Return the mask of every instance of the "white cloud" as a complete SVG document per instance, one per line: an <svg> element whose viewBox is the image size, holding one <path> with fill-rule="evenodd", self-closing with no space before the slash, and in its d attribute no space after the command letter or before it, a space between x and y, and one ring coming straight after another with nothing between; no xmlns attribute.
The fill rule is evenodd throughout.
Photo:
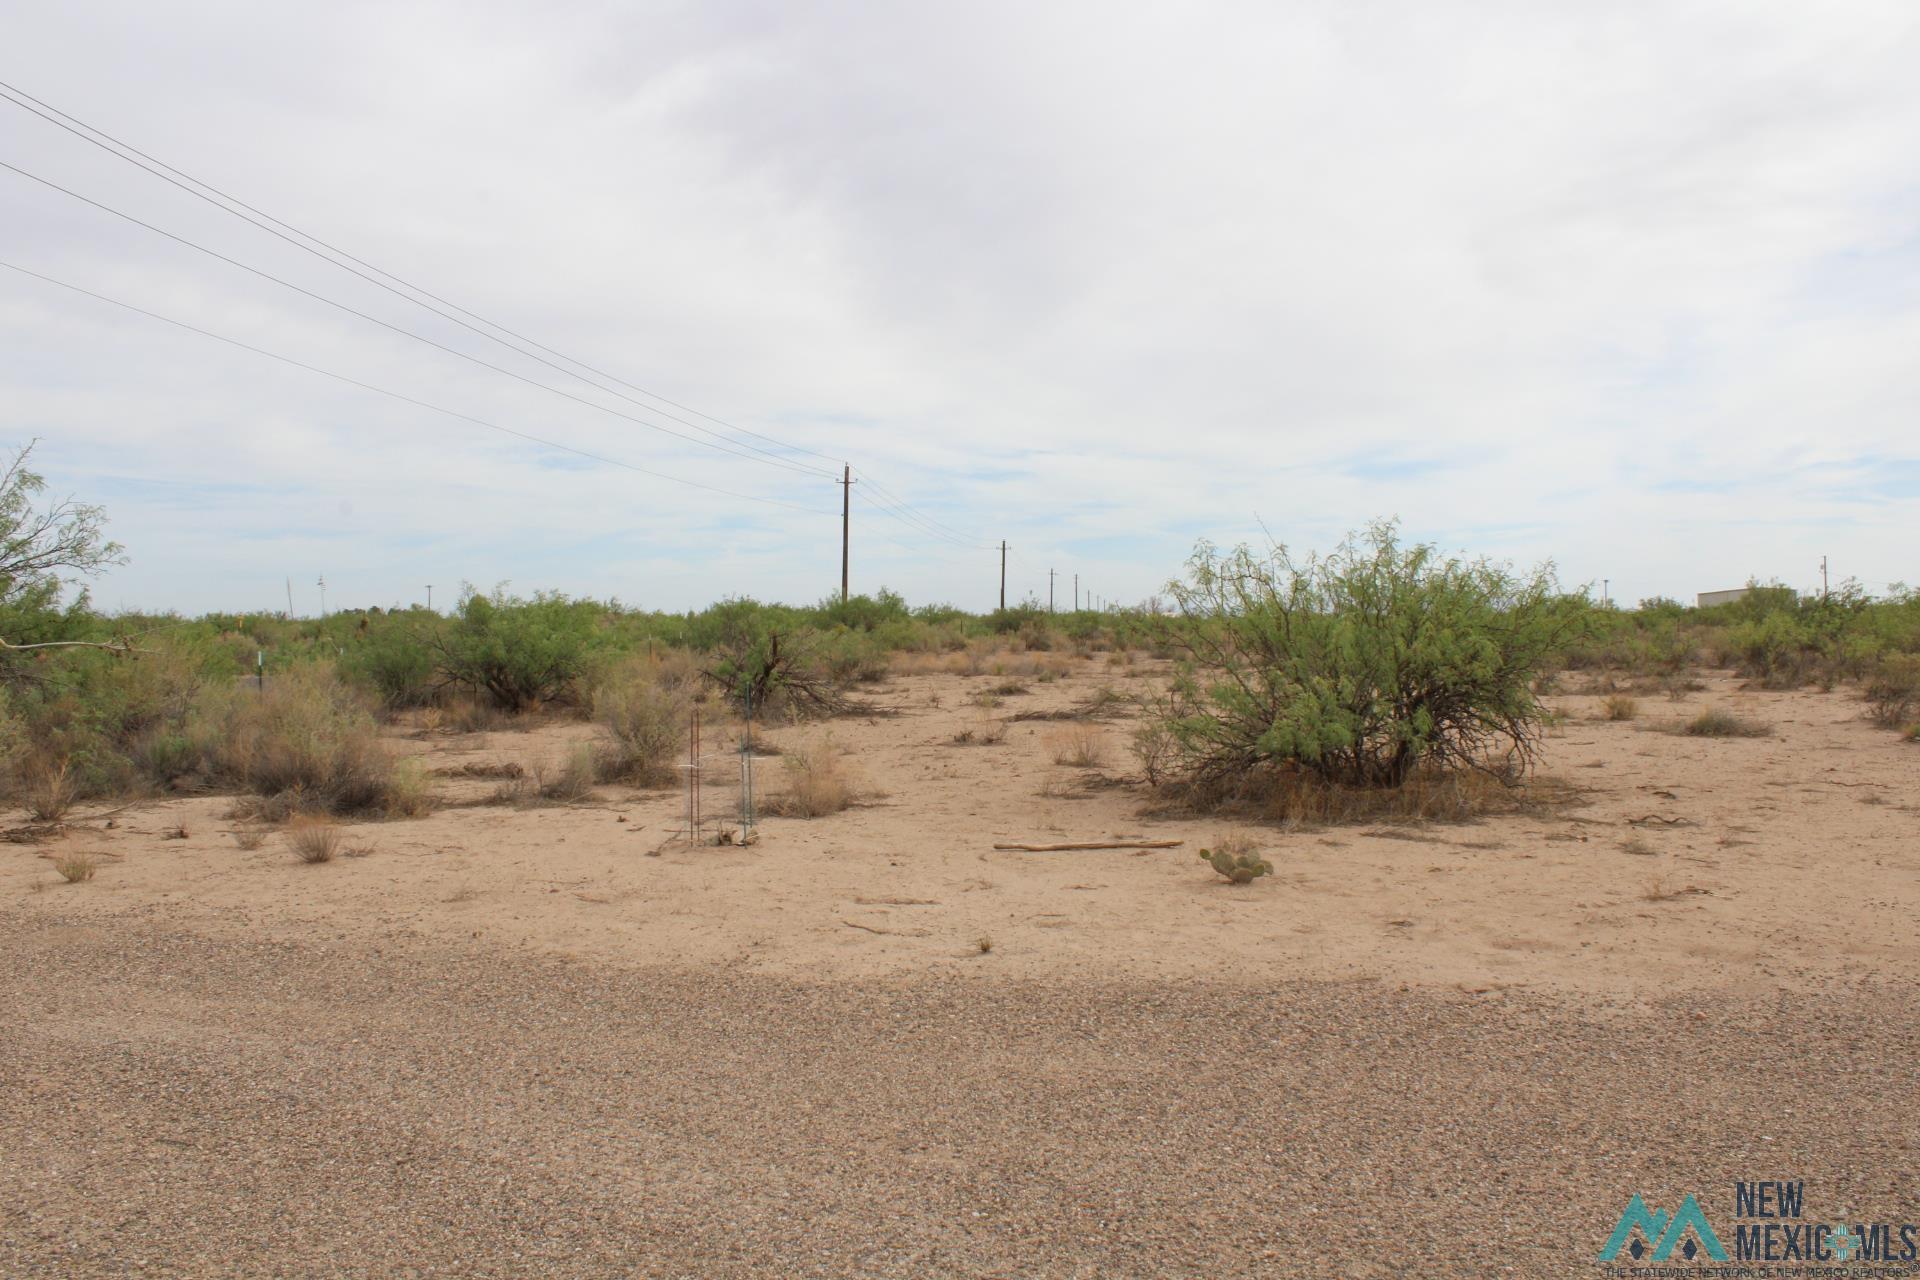
<svg viewBox="0 0 1920 1280"><path fill-rule="evenodd" d="M1920 265L1920 14L1866 1L1846 4L1125 6L660 5L634 8L371 4L302 11L249 6L43 8L8 19L20 87L453 300L700 409L852 459L944 521L1019 552L1013 595L1043 590L1049 563L1123 600L1154 591L1199 534L1325 543L1376 515L1401 514L1414 534L1509 558L1555 558L1571 580L1611 578L1616 595L1679 594L1774 574L1805 583L1822 555L1873 584L1913 575ZM38 436L56 482L106 501L134 561L98 591L106 604L258 607L325 570L336 600L413 598L422 583L501 579L681 608L731 591L813 600L838 584L837 519L728 502L624 472L553 465L533 449L0 274L0 427ZM698 451L404 342L0 172L8 259L451 408L687 477L837 512L837 488ZM513 359L204 207L8 106L0 157L488 359ZM929 541L860 509L855 584L989 605L999 560Z"/></svg>

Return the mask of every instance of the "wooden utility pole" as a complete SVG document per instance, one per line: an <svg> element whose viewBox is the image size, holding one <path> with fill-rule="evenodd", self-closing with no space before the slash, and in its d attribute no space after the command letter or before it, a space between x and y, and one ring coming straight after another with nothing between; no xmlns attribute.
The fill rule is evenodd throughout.
<svg viewBox="0 0 1920 1280"><path fill-rule="evenodd" d="M1004 612L1006 605L1006 568L1007 542L1003 540L1000 547L1000 587L999 604L1000 610Z"/></svg>
<svg viewBox="0 0 1920 1280"><path fill-rule="evenodd" d="M1073 576L1074 584L1074 610L1076 613L1080 611L1080 592L1078 575L1076 572Z"/></svg>
<svg viewBox="0 0 1920 1280"><path fill-rule="evenodd" d="M1054 580L1056 577L1056 571L1050 568L1048 571L1049 585L1048 610L1050 614L1055 613L1054 600Z"/></svg>
<svg viewBox="0 0 1920 1280"><path fill-rule="evenodd" d="M842 557L842 603L847 602L849 595L849 552L850 530L850 495L852 482L849 463L843 467L843 534Z"/></svg>

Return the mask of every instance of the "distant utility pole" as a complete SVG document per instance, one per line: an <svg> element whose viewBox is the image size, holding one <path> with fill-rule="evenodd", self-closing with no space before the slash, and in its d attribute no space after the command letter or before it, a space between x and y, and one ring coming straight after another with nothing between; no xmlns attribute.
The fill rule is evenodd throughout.
<svg viewBox="0 0 1920 1280"><path fill-rule="evenodd" d="M1080 612L1080 590L1078 574L1076 572L1073 576L1074 586L1074 612Z"/></svg>
<svg viewBox="0 0 1920 1280"><path fill-rule="evenodd" d="M1828 557L1823 554L1821 563L1822 581L1822 596L1823 602L1828 596Z"/></svg>
<svg viewBox="0 0 1920 1280"><path fill-rule="evenodd" d="M286 577L287 609L287 616L290 621L294 615L290 576Z"/></svg>
<svg viewBox="0 0 1920 1280"><path fill-rule="evenodd" d="M1055 613L1054 602L1054 581L1056 577L1056 571L1050 568L1048 571L1049 585L1048 610L1050 614Z"/></svg>
<svg viewBox="0 0 1920 1280"><path fill-rule="evenodd" d="M849 599L849 552L850 530L850 494L853 481L850 472L850 463L843 466L843 514L842 575L842 603Z"/></svg>
<svg viewBox="0 0 1920 1280"><path fill-rule="evenodd" d="M325 587L324 575L322 573L318 578L317 583L320 595L320 615L323 620L326 616Z"/></svg>
<svg viewBox="0 0 1920 1280"><path fill-rule="evenodd" d="M1610 604L1610 579L1603 578L1603 604Z"/></svg>
<svg viewBox="0 0 1920 1280"><path fill-rule="evenodd" d="M432 599L431 595L433 587L432 584L426 584L426 591L427 595L426 600L428 610L432 612Z"/></svg>
<svg viewBox="0 0 1920 1280"><path fill-rule="evenodd" d="M1006 597L1006 568L1007 544L1004 539L1000 546L1000 585L999 608L1003 613L1006 607L1005 601Z"/></svg>

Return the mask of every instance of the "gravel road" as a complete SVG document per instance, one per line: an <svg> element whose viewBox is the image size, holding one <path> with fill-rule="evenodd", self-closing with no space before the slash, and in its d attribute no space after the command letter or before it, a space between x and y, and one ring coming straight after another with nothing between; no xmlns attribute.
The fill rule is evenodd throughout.
<svg viewBox="0 0 1920 1280"><path fill-rule="evenodd" d="M1702 992L1637 1009L1349 983L1060 985L980 978L813 984L732 973L598 968L515 951L308 938L243 943L156 925L77 926L0 913L0 1275L668 1277L1593 1276L1601 1243L1631 1192L1668 1206L1695 1191L1710 1213L1730 1213L1735 1178L1804 1178L1810 1206L1848 1220L1920 1220L1911 1173L1920 1138L1920 1010L1903 994L1866 987L1737 998Z"/></svg>

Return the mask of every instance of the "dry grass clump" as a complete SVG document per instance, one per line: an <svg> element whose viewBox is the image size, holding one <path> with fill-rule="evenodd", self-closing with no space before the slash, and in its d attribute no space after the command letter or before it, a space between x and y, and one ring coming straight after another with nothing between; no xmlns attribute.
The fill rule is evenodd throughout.
<svg viewBox="0 0 1920 1280"><path fill-rule="evenodd" d="M594 691L593 712L610 737L597 751L595 774L603 782L623 782L642 787L669 787L679 779L678 758L687 739L691 706L691 686L684 681L662 679L660 664L648 662L643 669L630 668Z"/></svg>
<svg viewBox="0 0 1920 1280"><path fill-rule="evenodd" d="M502 727L508 720L507 714L495 705L477 698L462 698L451 702L439 709L436 728L455 735L494 731Z"/></svg>
<svg viewBox="0 0 1920 1280"><path fill-rule="evenodd" d="M1103 734L1091 724L1076 724L1047 733L1044 740L1054 763L1080 768L1099 768L1106 762L1106 744Z"/></svg>
<svg viewBox="0 0 1920 1280"><path fill-rule="evenodd" d="M990 716L982 716L975 726L955 732L951 740L955 745L997 745L1005 741L1007 730L1006 723Z"/></svg>
<svg viewBox="0 0 1920 1280"><path fill-rule="evenodd" d="M1717 708L1710 707L1703 710L1691 720L1680 724L1678 731L1687 736L1722 738L1735 737L1763 737L1773 733L1770 725L1744 718Z"/></svg>
<svg viewBox="0 0 1920 1280"><path fill-rule="evenodd" d="M786 774L786 790L769 798L765 807L768 812L785 817L810 818L825 816L845 810L859 797L856 784L831 737L826 736L791 751L781 760Z"/></svg>
<svg viewBox="0 0 1920 1280"><path fill-rule="evenodd" d="M56 763L42 762L26 771L22 780L21 799L28 816L36 822L53 823L62 821L77 799L78 789L67 760Z"/></svg>
<svg viewBox="0 0 1920 1280"><path fill-rule="evenodd" d="M1639 709L1637 701L1633 697L1618 693L1614 693L1605 697L1599 706L1598 719L1615 722L1632 720L1636 718Z"/></svg>
<svg viewBox="0 0 1920 1280"><path fill-rule="evenodd" d="M288 830L288 843L301 862L309 864L325 863L334 859L341 850L342 838L339 828L329 819L315 815L304 815L295 819Z"/></svg>
<svg viewBox="0 0 1920 1280"><path fill-rule="evenodd" d="M267 835L265 830L258 828L245 828L231 832L238 847L245 851L254 851L260 849L266 841Z"/></svg>
<svg viewBox="0 0 1920 1280"><path fill-rule="evenodd" d="M77 883L89 881L95 876L98 863L93 855L86 853L65 853L54 860L54 868L66 883Z"/></svg>

